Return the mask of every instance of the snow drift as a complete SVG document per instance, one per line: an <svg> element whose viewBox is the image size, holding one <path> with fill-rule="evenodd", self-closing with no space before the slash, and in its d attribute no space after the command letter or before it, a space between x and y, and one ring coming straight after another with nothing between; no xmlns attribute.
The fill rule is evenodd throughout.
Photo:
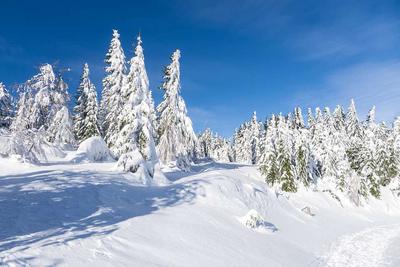
<svg viewBox="0 0 400 267"><path fill-rule="evenodd" d="M98 136L94 136L87 139L80 144L76 152L71 155L69 160L73 162L79 162L84 161L89 162L93 162L112 161L113 159L109 150L106 144L102 138Z"/></svg>

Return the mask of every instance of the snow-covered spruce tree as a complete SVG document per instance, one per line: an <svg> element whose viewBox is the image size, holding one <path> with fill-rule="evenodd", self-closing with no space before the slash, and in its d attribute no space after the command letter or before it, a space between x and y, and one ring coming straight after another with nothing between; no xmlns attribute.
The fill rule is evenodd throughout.
<svg viewBox="0 0 400 267"><path fill-rule="evenodd" d="M256 112L254 112L250 123L250 134L251 154L251 163L256 165L259 161L261 148L262 126L260 123L257 119Z"/></svg>
<svg viewBox="0 0 400 267"><path fill-rule="evenodd" d="M22 85L20 89L20 94L16 116L12 123L11 128L12 133L10 143L10 153L18 154L22 156L24 160L31 161L37 161L46 158L43 147L51 145L47 141L56 141L55 133L52 129L54 124L54 120L59 111L66 108L68 99L67 86L60 75L55 75L51 65L45 64L40 67L40 72Z"/></svg>
<svg viewBox="0 0 400 267"><path fill-rule="evenodd" d="M266 133L264 140L264 152L260 158L259 169L261 173L265 178L265 180L268 184L272 186L278 182L279 176L279 169L277 156L277 149L276 144L278 132L277 134L277 120L275 116L276 115L272 115L268 122L267 126Z"/></svg>
<svg viewBox="0 0 400 267"><path fill-rule="evenodd" d="M213 157L216 161L223 162L231 162L231 158L230 151L231 148L230 143L228 140L217 135L213 138L214 142Z"/></svg>
<svg viewBox="0 0 400 267"><path fill-rule="evenodd" d="M97 117L98 109L97 96L96 89L94 85L90 80L89 75L89 67L87 63L85 63L83 68L83 72L81 77L79 86L77 90L76 101L76 105L73 110L74 110L74 132L76 137L79 142L83 141L90 137L95 136L99 136L100 134Z"/></svg>
<svg viewBox="0 0 400 267"><path fill-rule="evenodd" d="M310 109L308 113L309 133L310 147L312 155L315 161L315 165L312 171L312 176L317 179L322 177L323 173L323 160L326 153L325 145L324 140L327 134L324 127L322 113L318 106L315 110L315 118L312 113Z"/></svg>
<svg viewBox="0 0 400 267"><path fill-rule="evenodd" d="M385 186L389 185L392 180L399 175L399 158L396 157L395 150L395 140L384 122L383 122L378 125L375 132L376 140L376 153L375 160L376 176L379 177L378 182L380 186Z"/></svg>
<svg viewBox="0 0 400 267"><path fill-rule="evenodd" d="M359 174L361 167L363 163L361 155L363 150L364 131L360 122L358 118L354 100L352 99L346 115L345 125L346 133L346 153L351 167L355 172ZM350 189L353 191L352 195L355 196L356 194L361 195L366 197L368 194L368 188L365 180L359 176L352 176L355 177ZM358 191L357 193L354 191Z"/></svg>
<svg viewBox="0 0 400 267"><path fill-rule="evenodd" d="M100 104L99 114L98 118L101 124L101 130L105 138L106 143L110 148L114 145L118 135L118 117L125 103L122 94L122 88L124 87L126 68L125 56L119 38L120 36L117 30L113 30L113 37L110 44L108 52L105 59L106 66L105 70L106 72L106 76L103 80L103 85L102 98Z"/></svg>
<svg viewBox="0 0 400 267"><path fill-rule="evenodd" d="M127 166L127 160L130 160L130 156L134 154L136 158L140 156L143 158L136 163L146 166L141 166L146 175L153 178L154 172L154 166L158 161L158 157L156 151L154 139L155 132L153 124L153 101L150 93L148 77L146 72L141 38L139 36L137 40L137 45L135 49L135 56L131 59L129 72L126 78L126 82L122 90L122 95L126 102L118 118L118 136L115 143L111 148L115 157L120 158L117 165ZM137 170L140 166L133 168Z"/></svg>
<svg viewBox="0 0 400 267"><path fill-rule="evenodd" d="M313 175L313 169L315 168L315 164L314 159L311 153L310 146L310 138L309 131L305 127L301 109L300 107L296 107L294 111L293 126L292 133L294 148L294 158L295 172L296 180L300 182L305 186L309 186L315 179Z"/></svg>
<svg viewBox="0 0 400 267"><path fill-rule="evenodd" d="M293 142L291 130L289 126L291 121L286 119L280 114L278 118L277 135L276 145L277 155L277 163L279 171L279 180L280 187L283 191L288 192L297 192L297 187L295 179L293 159L293 152L292 150L293 146Z"/></svg>
<svg viewBox="0 0 400 267"><path fill-rule="evenodd" d="M379 177L377 177L376 169L377 135L377 126L375 122L375 106L369 112L366 120L363 127L364 137L361 144L360 143L360 148L357 154L358 160L360 162L359 167L356 171L358 175L363 177L367 181L367 185L370 194L378 198L380 195Z"/></svg>
<svg viewBox="0 0 400 267"><path fill-rule="evenodd" d="M393 123L393 129L391 133L391 137L390 137L393 141L393 147L395 159L397 160L398 171L400 172L400 117L396 117L394 122ZM398 175L397 180L393 182L397 188L394 188L394 190L398 192L398 196L400 196L400 175Z"/></svg>
<svg viewBox="0 0 400 267"><path fill-rule="evenodd" d="M207 128L204 132L198 135L199 152L199 156L205 158L211 158L212 150L213 134L211 130L212 129Z"/></svg>
<svg viewBox="0 0 400 267"><path fill-rule="evenodd" d="M337 131L343 131L345 127L345 114L343 109L342 106L338 105L337 105L333 113L334 127L335 127Z"/></svg>
<svg viewBox="0 0 400 267"><path fill-rule="evenodd" d="M4 128L8 129L10 127L13 115L13 108L12 101L11 97L4 84L0 82L0 128Z"/></svg>
<svg viewBox="0 0 400 267"><path fill-rule="evenodd" d="M157 147L161 162L167 165L175 165L182 169L188 169L189 166L194 157L197 138L193 130L191 121L187 114L186 106L184 101L180 94L180 66L179 62L180 56L180 51L176 50L171 57L172 63L165 68L164 77L164 82L161 87L164 92L164 98L157 108L158 115L158 130L159 142Z"/></svg>
<svg viewBox="0 0 400 267"><path fill-rule="evenodd" d="M249 122L244 122L239 128L235 137L234 143L235 157L237 162L247 164L252 164L253 155L252 144L252 139L251 123Z"/></svg>
<svg viewBox="0 0 400 267"><path fill-rule="evenodd" d="M301 129L305 127L304 121L301 108L300 107L296 107L294 110L294 128L299 129Z"/></svg>
<svg viewBox="0 0 400 267"><path fill-rule="evenodd" d="M231 162L231 145L229 141L224 138L219 136L218 134L214 134L210 129L206 129L203 133L199 135L198 141L200 149L199 150L199 156L212 159L216 161L225 162Z"/></svg>
<svg viewBox="0 0 400 267"><path fill-rule="evenodd" d="M62 79L61 75L55 75L52 66L48 64L40 66L40 72L21 86L20 95L16 116L11 127L14 132L17 131L29 129L38 129L42 128L46 130L50 127L57 112L67 105L69 98L67 91L68 86ZM47 138L52 139L51 133Z"/></svg>
<svg viewBox="0 0 400 267"><path fill-rule="evenodd" d="M392 135L394 152L396 158L400 159L400 117L396 117L396 118L393 124L393 130L391 134Z"/></svg>
<svg viewBox="0 0 400 267"><path fill-rule="evenodd" d="M290 125L293 120L286 118L280 114L278 117L272 116L267 128L264 147L266 148L260 160L260 172L265 176L266 182L272 186L276 186L281 190L287 192L297 192L297 187L295 173L293 146L293 140Z"/></svg>
<svg viewBox="0 0 400 267"><path fill-rule="evenodd" d="M322 160L322 173L323 177L322 181L323 189L329 191L331 194L338 189L348 195L355 204L359 204L359 197L357 191L359 186L361 186L361 182L355 172L350 166L346 151L346 134L343 127L341 131L336 129L335 118L330 112L328 108L325 108L324 113L324 119L323 126L325 130L323 136L324 152Z"/></svg>
<svg viewBox="0 0 400 267"><path fill-rule="evenodd" d="M66 106L69 99L67 91L68 87L60 75L56 76L51 65L45 64L40 67L40 72L29 80L22 86L19 104L18 107L17 115L13 123L15 126L19 125L27 129L39 129L40 127L44 127L44 129L48 129L56 113L62 108Z"/></svg>
<svg viewBox="0 0 400 267"><path fill-rule="evenodd" d="M64 106L58 111L54 117L52 122L48 129L49 136L48 140L53 143L64 149L72 149L76 144L75 136L73 130L73 125L71 117L67 107Z"/></svg>

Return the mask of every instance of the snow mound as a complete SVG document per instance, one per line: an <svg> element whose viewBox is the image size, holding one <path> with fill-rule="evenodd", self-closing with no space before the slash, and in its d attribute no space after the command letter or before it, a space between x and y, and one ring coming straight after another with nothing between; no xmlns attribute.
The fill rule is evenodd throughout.
<svg viewBox="0 0 400 267"><path fill-rule="evenodd" d="M87 139L80 144L76 152L76 153L71 160L75 162L80 161L98 162L99 161L108 161L112 160L111 154L106 144L102 138L98 136L94 136Z"/></svg>
<svg viewBox="0 0 400 267"><path fill-rule="evenodd" d="M150 184L154 173L152 166L146 162L141 154L138 150L135 150L130 152L122 154L119 159L116 166L116 170L120 171L133 173L139 178L142 183L146 184Z"/></svg>
<svg viewBox="0 0 400 267"><path fill-rule="evenodd" d="M257 230L255 231L267 233L270 232L274 232L278 230L274 225L265 221L264 219L256 210L252 209L244 216L238 219L245 226L250 229Z"/></svg>

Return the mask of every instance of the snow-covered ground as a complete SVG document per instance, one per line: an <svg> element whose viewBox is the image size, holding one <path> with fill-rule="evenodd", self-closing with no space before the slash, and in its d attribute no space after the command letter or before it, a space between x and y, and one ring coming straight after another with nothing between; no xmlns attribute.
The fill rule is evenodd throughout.
<svg viewBox="0 0 400 267"><path fill-rule="evenodd" d="M172 183L160 186L144 186L132 175L114 171L114 163L75 163L71 161L59 161L38 166L18 163L13 160L0 158L0 266L7 266L332 266L400 266L400 200L384 190L382 200L372 200L363 207L356 207L345 201L341 205L326 193L308 191L301 189L298 193L283 195L276 193L266 185L255 167L232 164L205 162L195 165L190 173L171 171L165 174Z"/></svg>

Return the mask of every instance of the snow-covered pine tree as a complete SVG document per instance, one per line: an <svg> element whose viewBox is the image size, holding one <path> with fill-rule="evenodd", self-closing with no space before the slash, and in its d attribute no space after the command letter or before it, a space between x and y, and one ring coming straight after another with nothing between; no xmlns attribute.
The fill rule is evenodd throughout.
<svg viewBox="0 0 400 267"><path fill-rule="evenodd" d="M251 122L244 122L239 128L235 137L234 143L235 157L237 162L245 164L252 164L253 155L252 146L252 141L253 137L251 129Z"/></svg>
<svg viewBox="0 0 400 267"><path fill-rule="evenodd" d="M333 113L334 125L335 128L339 131L343 131L345 127L345 114L342 107L343 106L337 105Z"/></svg>
<svg viewBox="0 0 400 267"><path fill-rule="evenodd" d="M370 194L378 198L380 195L379 177L377 177L376 168L377 138L377 126L375 122L375 106L369 112L366 120L363 127L364 137L360 146L357 156L359 164L359 169L356 170L358 175L362 177L366 180L368 189Z"/></svg>
<svg viewBox="0 0 400 267"><path fill-rule="evenodd" d="M8 129L10 127L13 115L13 111L12 100L10 95L4 84L0 82L0 128L4 128Z"/></svg>
<svg viewBox="0 0 400 267"><path fill-rule="evenodd" d="M135 50L135 55L130 61L130 69L126 78L126 82L122 90L122 94L123 98L126 102L118 118L118 136L114 145L110 148L116 158L120 158L118 164L127 165L123 161L130 158L124 154L129 153L134 153L140 155L134 151L139 151L145 165L142 169L147 171L149 176L153 178L154 172L154 166L158 161L154 139L153 112L153 101L150 94L148 77L146 72L141 37L137 37L137 44Z"/></svg>
<svg viewBox="0 0 400 267"><path fill-rule="evenodd" d="M124 86L126 69L126 65L124 52L122 48L120 40L119 41L120 36L117 30L113 30L113 36L105 60L106 66L105 70L107 75L103 80L103 85L102 98L100 104L99 115L98 117L101 124L101 130L109 147L113 147L118 135L118 117L125 103L124 103L121 91Z"/></svg>
<svg viewBox="0 0 400 267"><path fill-rule="evenodd" d="M323 123L324 123L322 112L318 106L315 110L315 118L312 114L311 110L309 109L308 115L310 147L313 159L315 160L315 164L312 171L312 176L316 179L323 177L323 164L324 158L326 153L324 140L327 134Z"/></svg>
<svg viewBox="0 0 400 267"><path fill-rule="evenodd" d="M97 117L98 109L97 96L96 89L94 85L90 80L89 75L89 67L87 63L85 63L83 68L83 72L81 77L79 86L77 90L76 101L76 105L74 108L74 132L76 137L79 142L83 141L90 137L95 136L99 136L100 134Z"/></svg>
<svg viewBox="0 0 400 267"><path fill-rule="evenodd" d="M396 156L394 146L395 140L384 122L381 122L376 128L375 136L376 138L376 144L375 167L376 177L379 177L378 184L381 186L387 186L399 173L399 160Z"/></svg>
<svg viewBox="0 0 400 267"><path fill-rule="evenodd" d="M363 150L364 152L363 145L364 147L363 141L365 138L365 134L361 124L358 118L354 100L352 99L346 115L345 121L346 141L346 153L350 166L355 173L349 177L346 182L346 190L350 198L356 205L360 205L361 201L360 196L367 197L369 192L366 178L360 175L363 164L363 157L361 157Z"/></svg>
<svg viewBox="0 0 400 267"><path fill-rule="evenodd" d="M313 109L309 108L307 110L307 119L308 127L310 128L314 125L315 121L314 114L313 116L312 110Z"/></svg>
<svg viewBox="0 0 400 267"><path fill-rule="evenodd" d="M211 158L212 150L213 134L210 128L207 128L205 131L198 136L199 150L199 156L205 158Z"/></svg>
<svg viewBox="0 0 400 267"><path fill-rule="evenodd" d="M40 72L25 83L22 87L20 94L20 98L18 106L17 114L12 126L13 130L24 129L38 129L42 127L47 130L51 124L56 113L64 107L66 107L69 99L67 90L68 86L62 79L61 75L56 76L51 65L49 64L45 64L40 67Z"/></svg>
<svg viewBox="0 0 400 267"><path fill-rule="evenodd" d="M278 179L281 190L288 192L297 192L297 187L295 179L293 159L293 152L292 150L293 146L293 142L292 135L290 127L291 121L290 119L286 119L280 114L278 118L277 135L276 145L277 155L277 163L279 172Z"/></svg>
<svg viewBox="0 0 400 267"><path fill-rule="evenodd" d="M260 123L257 119L256 111L255 113L254 111L250 124L250 131L251 137L250 135L251 141L250 139L251 149L251 163L256 165L259 161L261 148L262 126Z"/></svg>
<svg viewBox="0 0 400 267"><path fill-rule="evenodd" d="M75 136L73 130L73 125L71 117L67 107L64 106L58 111L54 117L52 122L47 131L49 135L48 140L53 143L64 149L73 149L76 144Z"/></svg>
<svg viewBox="0 0 400 267"><path fill-rule="evenodd" d="M296 179L300 182L305 186L309 186L314 179L313 175L314 161L310 149L310 144L311 142L309 132L305 127L301 109L300 107L296 107L294 111L294 116L293 123L294 129L292 129L292 133L294 148L294 157L295 173Z"/></svg>
<svg viewBox="0 0 400 267"><path fill-rule="evenodd" d="M277 120L274 113L269 120L267 124L266 134L264 140L264 152L261 156L259 165L259 169L261 173L265 178L265 180L268 184L272 186L278 182L279 177L279 173L278 158L276 143L277 139Z"/></svg>
<svg viewBox="0 0 400 267"><path fill-rule="evenodd" d="M393 125L393 129L392 134L393 144L395 156L398 159L400 159L400 117L396 117L394 122Z"/></svg>
<svg viewBox="0 0 400 267"><path fill-rule="evenodd" d="M296 129L301 129L305 127L304 121L301 108L300 107L296 107L294 110L294 125Z"/></svg>
<svg viewBox="0 0 400 267"><path fill-rule="evenodd" d="M179 62L180 56L180 51L176 49L171 58L171 64L165 68L164 77L164 82L161 87L164 91L164 98L157 108L158 116L158 130L159 142L157 147L162 163L168 165L175 165L183 169L188 169L189 166L194 157L197 140L197 138L193 130L191 121L187 114L186 106L184 101L180 94L180 66Z"/></svg>

